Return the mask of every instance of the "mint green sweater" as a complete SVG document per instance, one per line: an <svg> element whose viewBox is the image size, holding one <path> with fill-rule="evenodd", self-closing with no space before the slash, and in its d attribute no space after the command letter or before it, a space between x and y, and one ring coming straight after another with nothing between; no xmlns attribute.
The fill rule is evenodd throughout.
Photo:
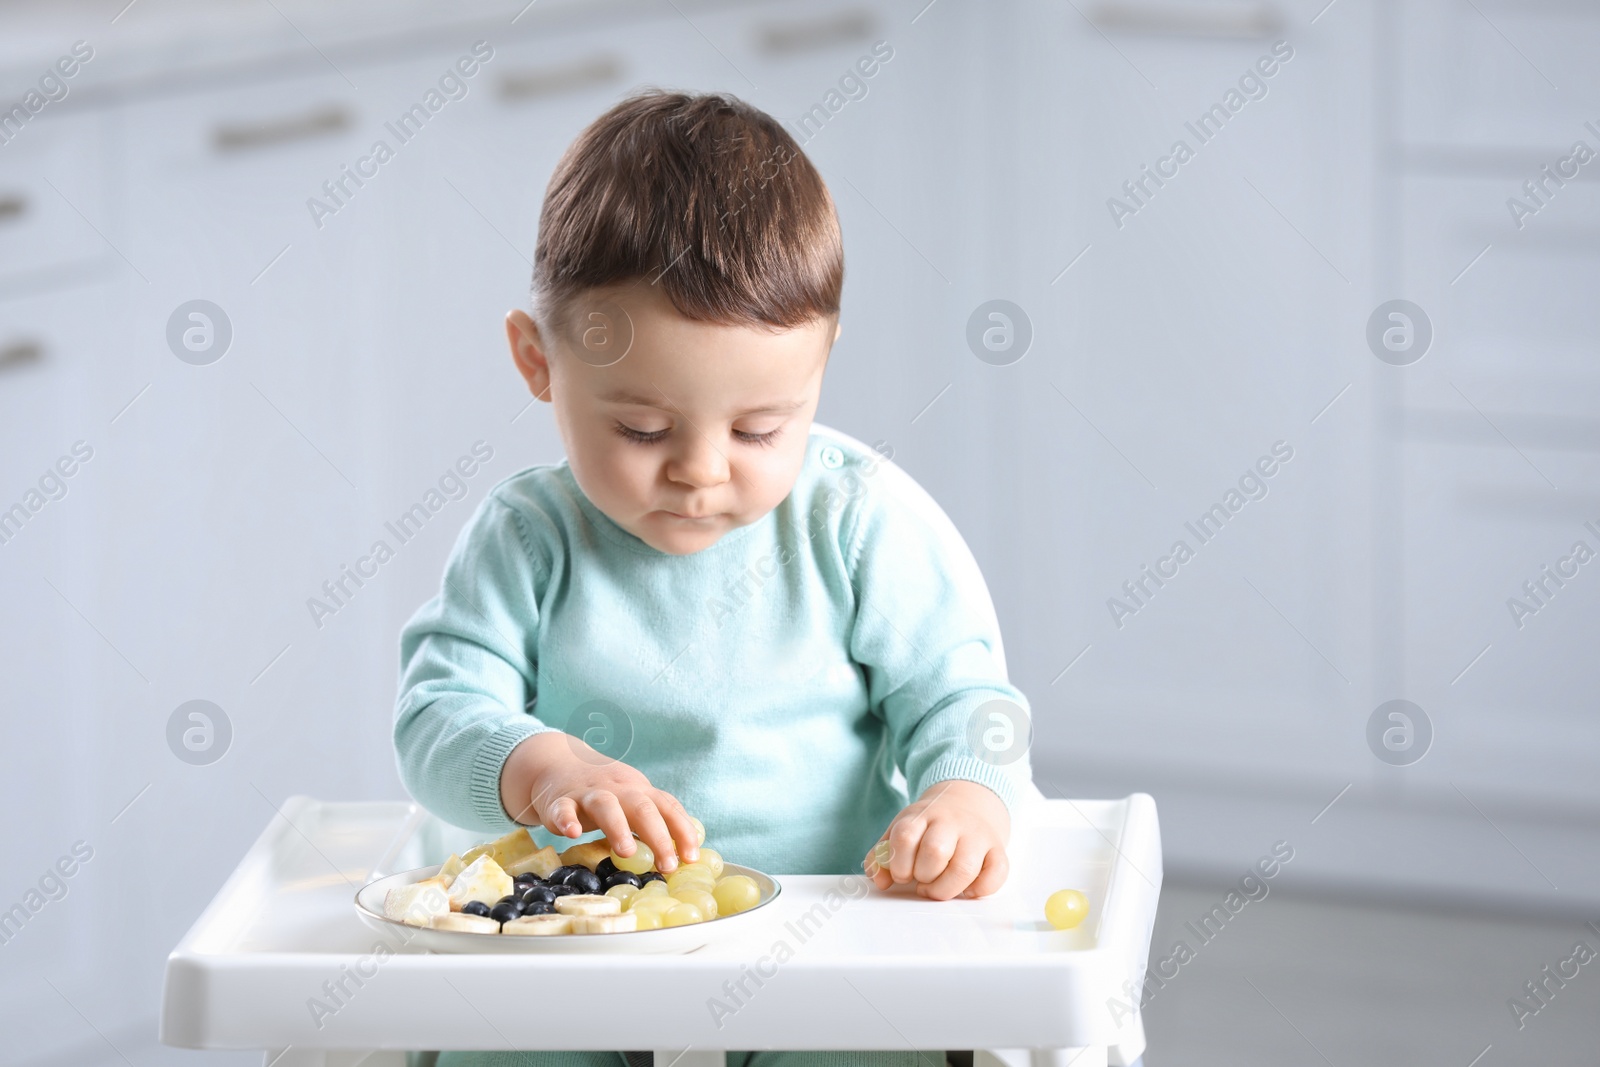
<svg viewBox="0 0 1600 1067"><path fill-rule="evenodd" d="M772 512L691 556L662 553L617 525L585 498L565 461L521 471L493 488L457 538L438 594L415 613L401 635L401 673L394 734L401 779L419 802L449 823L496 834L513 828L498 796L499 771L514 746L533 733L563 728L638 769L704 821L710 844L728 860L781 875L859 872L862 857L908 799L940 780L963 779L987 785L1012 807L1028 779L1026 721L997 756L989 701L1006 700L1026 715L1026 698L1008 683L997 620L978 566L949 519L907 474L856 440L814 423L804 464L790 495ZM569 843L534 827L535 840Z"/></svg>

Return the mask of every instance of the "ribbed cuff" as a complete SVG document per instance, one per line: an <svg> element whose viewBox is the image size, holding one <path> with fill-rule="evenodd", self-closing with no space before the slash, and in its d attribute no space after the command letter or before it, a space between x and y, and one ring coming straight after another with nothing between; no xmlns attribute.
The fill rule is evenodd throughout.
<svg viewBox="0 0 1600 1067"><path fill-rule="evenodd" d="M971 757L955 757L947 756L938 760L921 773L917 782L913 783L912 800L918 799L929 787L939 782L953 780L969 781L986 786L997 794L1010 812L1015 812L1020 795L1019 777L1026 772L1027 764L1024 758L1007 765L996 765Z"/></svg>
<svg viewBox="0 0 1600 1067"><path fill-rule="evenodd" d="M485 823L509 831L519 825L504 809L500 796L500 778L503 767L513 749L528 737L556 729L540 722L532 716L525 716L506 723L482 743L474 759L469 786L470 798L473 810Z"/></svg>

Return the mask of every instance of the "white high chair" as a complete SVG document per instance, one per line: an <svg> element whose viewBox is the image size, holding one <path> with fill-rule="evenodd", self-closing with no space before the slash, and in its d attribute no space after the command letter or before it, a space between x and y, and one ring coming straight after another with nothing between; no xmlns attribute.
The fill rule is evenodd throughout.
<svg viewBox="0 0 1600 1067"><path fill-rule="evenodd" d="M938 902L875 890L837 903L840 876L787 876L766 920L687 954L433 954L391 945L355 917L353 892L375 876L432 864L475 836L445 825L408 802L326 803L300 796L287 801L171 955L166 970L160 1037L169 1046L264 1050L268 1067L406 1067L408 1049L654 1049L658 1067L721 1067L727 1049L972 1049L976 1067L1127 1067L1144 1052L1138 1000L1163 871L1155 803L1143 793L1116 800L1047 800L1035 788L1015 814L1008 884L983 900ZM1061 888L1080 888L1090 899L1089 917L1077 929L1056 932L1043 921L1044 898ZM713 1010L713 1000L732 1005L724 985L745 975L747 994L732 1013ZM626 1011L601 1011L595 997L615 998L622 990L635 991ZM780 965L771 962L779 939L793 951ZM747 976L755 965L773 973L756 987ZM827 918L790 928L803 913Z"/></svg>

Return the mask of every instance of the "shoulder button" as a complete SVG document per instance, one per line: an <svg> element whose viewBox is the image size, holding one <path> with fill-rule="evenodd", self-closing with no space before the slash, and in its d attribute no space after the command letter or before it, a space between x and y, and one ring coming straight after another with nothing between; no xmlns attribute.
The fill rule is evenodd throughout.
<svg viewBox="0 0 1600 1067"><path fill-rule="evenodd" d="M838 447L829 445L823 448L820 453L820 459L824 467L831 469L838 469L843 465L844 459L843 453Z"/></svg>

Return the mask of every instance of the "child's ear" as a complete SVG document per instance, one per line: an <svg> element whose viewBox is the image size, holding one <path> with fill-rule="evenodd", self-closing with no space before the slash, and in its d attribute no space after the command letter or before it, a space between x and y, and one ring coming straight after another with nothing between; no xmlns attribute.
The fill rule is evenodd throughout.
<svg viewBox="0 0 1600 1067"><path fill-rule="evenodd" d="M842 331L842 321L836 323L836 327L833 340L836 342Z"/></svg>
<svg viewBox="0 0 1600 1067"><path fill-rule="evenodd" d="M508 341L514 363L528 385L530 391L537 399L549 402L551 378L547 353L537 325L527 313L519 309L509 312L506 317L506 328Z"/></svg>

